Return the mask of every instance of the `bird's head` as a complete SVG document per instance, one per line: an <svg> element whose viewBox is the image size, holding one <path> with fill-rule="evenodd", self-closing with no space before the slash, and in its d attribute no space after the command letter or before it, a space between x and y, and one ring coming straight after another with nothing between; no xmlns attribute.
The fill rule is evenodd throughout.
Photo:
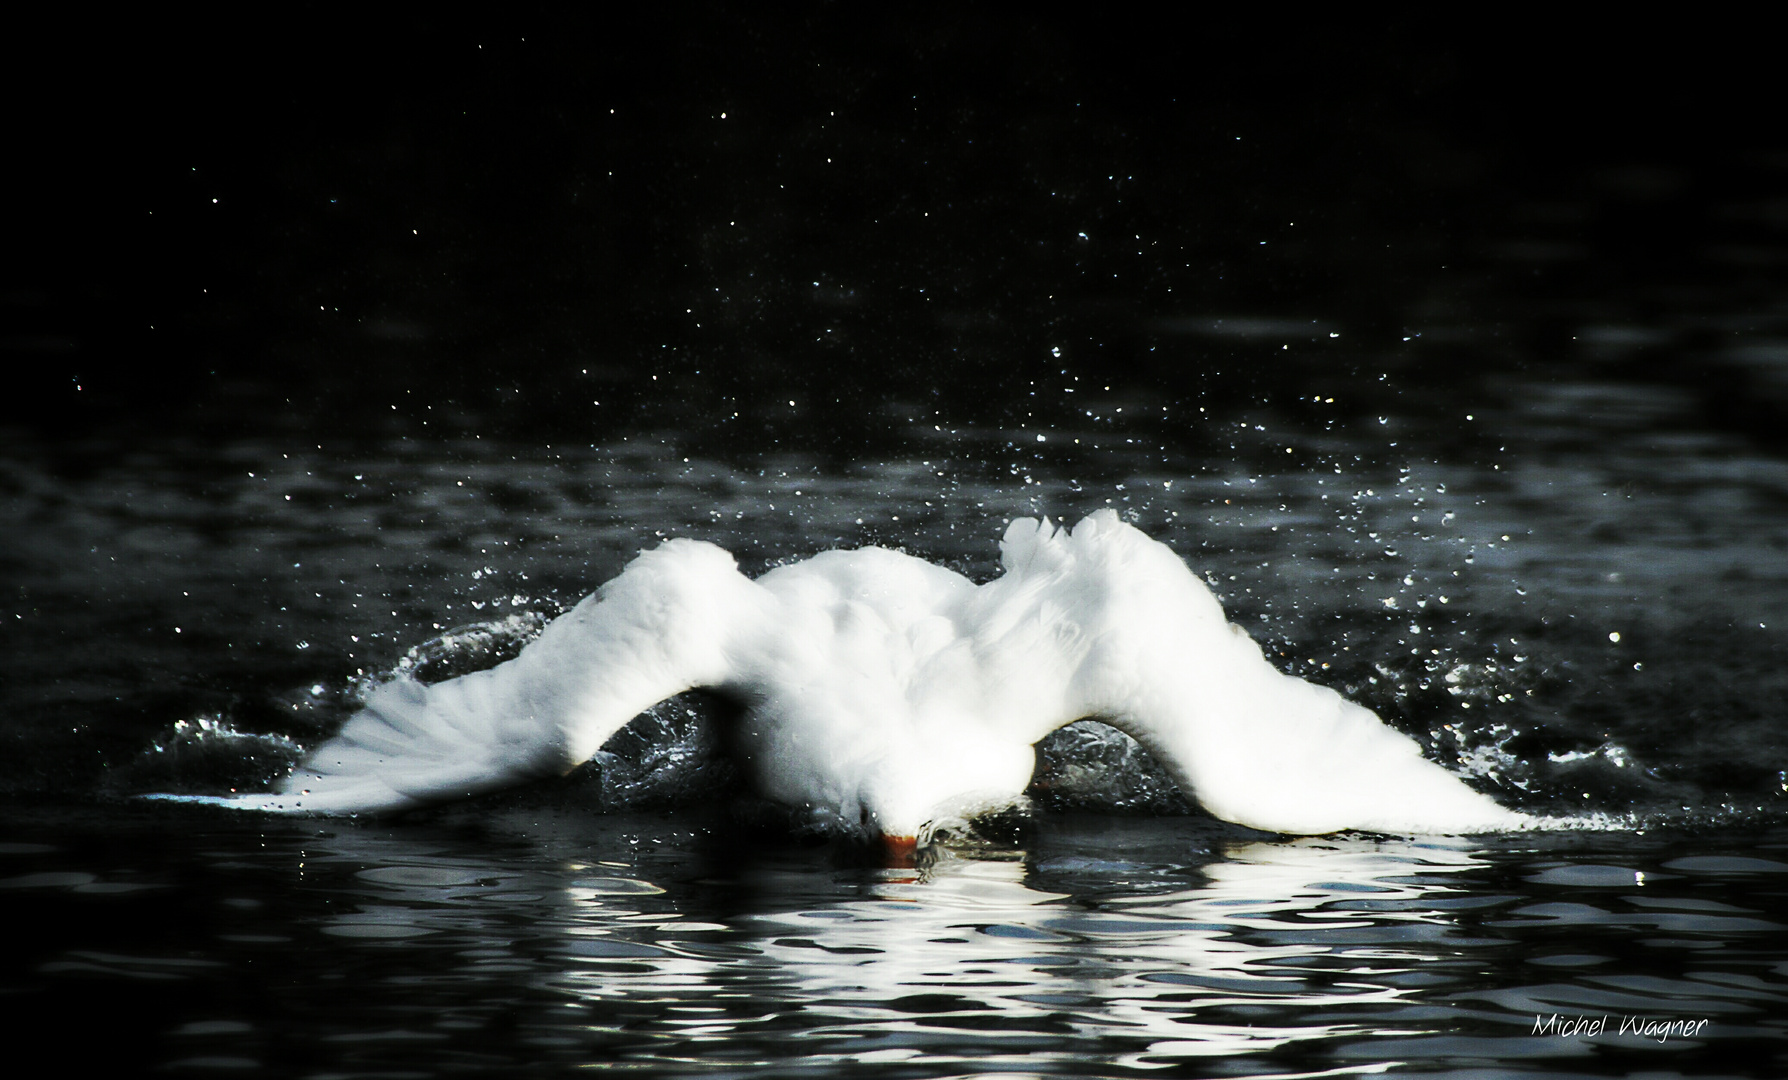
<svg viewBox="0 0 1788 1080"><path fill-rule="evenodd" d="M1020 801L1034 765L1034 755L1028 744L957 747L946 745L924 747L894 763L887 762L866 777L859 790L856 821L868 839L880 846L892 865L908 865L916 852L932 843L940 832L961 828L980 814L1008 808Z"/></svg>

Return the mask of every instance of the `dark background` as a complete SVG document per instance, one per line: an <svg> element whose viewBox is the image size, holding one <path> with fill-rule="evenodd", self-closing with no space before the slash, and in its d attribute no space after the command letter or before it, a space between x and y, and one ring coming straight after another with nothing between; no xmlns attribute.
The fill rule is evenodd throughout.
<svg viewBox="0 0 1788 1080"><path fill-rule="evenodd" d="M1768 35L1744 23L1566 25L1540 17L1305 21L1286 10L1249 20L980 11L870 20L839 4L770 12L697 4L650 16L514 12L469 19L298 6L278 14L22 20L5 45L12 197L0 239L6 375L0 422L38 446L297 430L334 436L478 433L593 440L623 429L714 420L710 450L788 445L845 458L872 452L918 414L987 424L1073 405L1030 395L1036 376L1072 368L1136 393L1264 401L1292 396L1316 374L1351 379L1361 356L1401 355L1405 387L1585 360L1575 334L1585 318L1662 328L1670 348L1626 350L1620 376L1706 390L1702 423L1778 440L1779 394L1751 368L1725 363L1705 311L1778 309L1786 268L1788 149ZM1300 361L1237 340L1184 341L1202 318L1241 315L1313 320L1344 330L1352 358ZM1441 318L1496 329L1441 361L1400 346L1411 326Z"/></svg>

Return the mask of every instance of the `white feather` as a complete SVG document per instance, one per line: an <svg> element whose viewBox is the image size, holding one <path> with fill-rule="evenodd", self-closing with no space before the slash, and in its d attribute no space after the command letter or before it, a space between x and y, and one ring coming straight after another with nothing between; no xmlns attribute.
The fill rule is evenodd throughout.
<svg viewBox="0 0 1788 1080"><path fill-rule="evenodd" d="M1034 765L1033 743L1059 726L1089 716L1107 720L1142 743L1192 796L1219 818L1277 832L1318 833L1350 828L1397 832L1463 832L1520 827L1532 820L1501 807L1421 756L1417 744L1332 691L1277 672L1178 556L1106 510L1068 530L1025 518L1012 522L1001 545L1004 576L978 587L954 572L881 548L828 552L748 581L714 545L675 539L640 557L505 665L428 687L402 680L380 689L338 735L311 754L277 794L218 801L259 809L345 812L395 809L497 788L572 769L643 709L684 690L706 686L736 695L750 707L736 738L763 793L832 821L900 836L923 836L936 826L1020 799Z"/></svg>

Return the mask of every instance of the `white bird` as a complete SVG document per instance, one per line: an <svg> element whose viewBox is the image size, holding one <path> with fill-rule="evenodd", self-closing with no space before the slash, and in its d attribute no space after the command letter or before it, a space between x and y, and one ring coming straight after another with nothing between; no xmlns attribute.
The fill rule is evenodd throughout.
<svg viewBox="0 0 1788 1080"><path fill-rule="evenodd" d="M1035 742L1068 722L1095 717L1136 738L1210 814L1253 828L1302 835L1353 829L1398 833L1480 832L1531 824L1421 756L1417 743L1333 691L1278 672L1174 551L1102 509L1069 530L1027 518L1011 522L1000 547L1005 574L983 585L914 557L878 548L827 552L748 580L729 553L709 543L675 538L641 555L506 664L429 686L403 677L377 689L338 735L313 751L274 795L240 795L217 801L244 808L333 814L393 810L478 793L572 770L638 714L675 693L710 687L747 705L736 742L761 793L846 830L879 835L895 851L926 843L935 828L1020 802L1035 765Z"/></svg>

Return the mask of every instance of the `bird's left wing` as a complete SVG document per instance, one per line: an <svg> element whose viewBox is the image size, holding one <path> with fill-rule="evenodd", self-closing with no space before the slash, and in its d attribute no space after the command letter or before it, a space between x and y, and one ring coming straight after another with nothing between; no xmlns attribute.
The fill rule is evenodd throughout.
<svg viewBox="0 0 1788 1080"><path fill-rule="evenodd" d="M1415 833L1479 832L1522 827L1534 819L1506 809L1423 756L1416 742L1334 691L1278 671L1244 630L1229 623L1215 597L1172 551L1106 511L1059 533L1029 521L1015 522L1006 537L1011 594L1032 593L1022 607L1045 614L1035 621L1054 632L1030 651L1059 658L1062 706L1052 717L1039 708L1046 730L1083 716L1104 720L1140 742L1201 805L1220 818L1265 830L1309 834L1349 829Z"/></svg>
<svg viewBox="0 0 1788 1080"><path fill-rule="evenodd" d="M496 667L428 686L405 678L381 686L337 735L311 752L276 793L207 800L241 808L301 812L344 813L393 810L470 795L568 771L594 754L608 738L646 708L687 689L724 686L737 677L730 641L758 617L762 590L739 573L730 554L710 544L674 539L636 558L624 572L550 625L514 659Z"/></svg>

